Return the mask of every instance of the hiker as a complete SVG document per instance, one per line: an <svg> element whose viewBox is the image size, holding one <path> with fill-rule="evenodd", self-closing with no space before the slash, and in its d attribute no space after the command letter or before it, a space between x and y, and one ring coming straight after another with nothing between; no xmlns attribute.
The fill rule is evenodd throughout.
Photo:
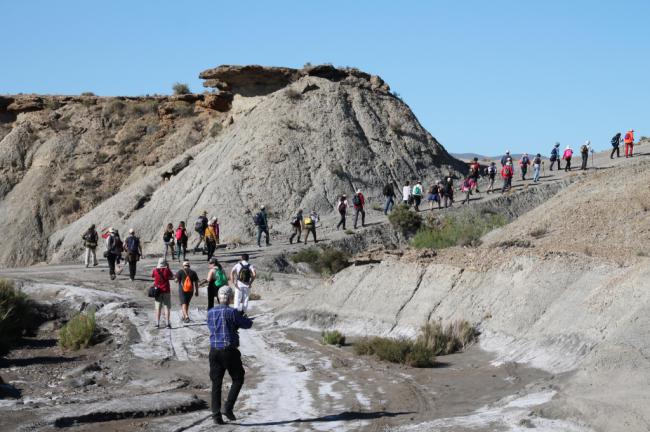
<svg viewBox="0 0 650 432"><path fill-rule="evenodd" d="M622 142L621 135L623 135L619 132L615 134L615 136L611 139L612 151L609 159L613 159L614 155L615 152L616 154L618 159L620 156L620 143Z"/></svg>
<svg viewBox="0 0 650 432"><path fill-rule="evenodd" d="M227 305L233 297L233 290L225 285L219 289L217 297L218 305L208 310L207 325L210 333L209 374L212 384L211 399L212 422L220 425L225 424L222 416L221 403L221 389L224 375L227 370L232 380L232 382L226 401L223 407L223 413L231 422L236 420L233 409L244 382L245 372L241 360L241 354L238 349L239 343L238 329L250 329L253 321Z"/></svg>
<svg viewBox="0 0 650 432"><path fill-rule="evenodd" d="M132 283L135 279L136 269L137 263L142 255L141 243L139 237L136 236L133 228L130 228L128 237L124 240L124 249L126 253L126 260L129 266L129 276Z"/></svg>
<svg viewBox="0 0 650 432"><path fill-rule="evenodd" d="M559 153L560 143L556 142L551 152L550 157L549 159L551 163L550 167L550 171L553 171L553 167L556 161L557 161L557 166L558 172L561 168L561 161Z"/></svg>
<svg viewBox="0 0 650 432"><path fill-rule="evenodd" d="M175 233L174 228L172 223L168 223L165 228L163 234L164 252L163 257L166 261L168 252L171 250L171 256L173 260L174 254Z"/></svg>
<svg viewBox="0 0 650 432"><path fill-rule="evenodd" d="M166 327L171 329L171 322L170 318L171 302L170 285L169 281L173 280L174 276L167 263L162 257L158 261L157 266L152 271L152 277L154 281L154 286L158 292L154 298L155 304L155 328L160 328L160 323L161 307L164 305L165 309Z"/></svg>
<svg viewBox="0 0 650 432"><path fill-rule="evenodd" d="M199 237L198 241L194 248L194 253L200 251L199 247L204 240L204 233L207 228L208 224L207 211L204 210L200 216L199 216L195 222L194 229L197 233Z"/></svg>
<svg viewBox="0 0 650 432"><path fill-rule="evenodd" d="M633 157L634 137L634 130L630 130L625 134L624 138L625 150L625 156L626 158L631 157Z"/></svg>
<svg viewBox="0 0 650 432"><path fill-rule="evenodd" d="M265 234L266 246L270 246L270 239L268 223L268 218L265 207L266 206L262 205L259 212L255 215L254 219L254 223L257 227L257 243L258 247L261 247L261 238L263 233Z"/></svg>
<svg viewBox="0 0 650 432"><path fill-rule="evenodd" d="M341 228L346 229L346 217L348 205L346 194L342 194L336 206L338 213L339 211L340 219L337 225L337 230Z"/></svg>
<svg viewBox="0 0 650 432"><path fill-rule="evenodd" d="M108 235L105 242L106 250L104 254L107 259L109 266L109 271L110 279L113 280L116 278L116 273L120 275L122 269L119 265L123 248L123 244L120 238L118 230L112 227L108 231Z"/></svg>
<svg viewBox="0 0 650 432"><path fill-rule="evenodd" d="M206 279L208 283L207 291L208 303L208 311L214 306L214 300L220 288L228 284L228 279L223 268L216 257L212 257L209 262L209 270Z"/></svg>
<svg viewBox="0 0 650 432"><path fill-rule="evenodd" d="M453 205L453 196L454 192L453 185L453 181L451 177L447 177L447 178L443 186L443 192L444 206L445 208L452 207Z"/></svg>
<svg viewBox="0 0 650 432"><path fill-rule="evenodd" d="M314 241L314 243L317 243L316 232L316 225L319 219L319 215L313 209L308 216L303 219L303 230L305 233L304 238L304 242L306 246L309 234L312 233Z"/></svg>
<svg viewBox="0 0 650 432"><path fill-rule="evenodd" d="M534 175L533 180L535 184L539 181L540 175L541 166L543 162L540 153L537 153L536 156L533 161L533 165Z"/></svg>
<svg viewBox="0 0 650 432"><path fill-rule="evenodd" d="M514 175L514 171L513 169L512 162L507 162L505 166L504 165L501 171L501 174L503 181L502 193L506 192L506 191L511 189L512 185L512 179Z"/></svg>
<svg viewBox="0 0 650 432"><path fill-rule="evenodd" d="M588 159L590 147L590 141L588 140L580 147L581 161L581 170L586 170L587 168Z"/></svg>
<svg viewBox="0 0 650 432"><path fill-rule="evenodd" d="M502 167L506 166L507 162L512 159L510 155L510 151L508 149L505 153L505 155L503 155L500 162Z"/></svg>
<svg viewBox="0 0 650 432"><path fill-rule="evenodd" d="M488 188L487 193L494 192L494 186L497 170L496 163L492 161L490 165L487 169L487 174L489 183L489 187Z"/></svg>
<svg viewBox="0 0 650 432"><path fill-rule="evenodd" d="M362 227L365 227L365 212L364 208L365 204L365 198L362 193L360 189L358 189L352 200L355 212L354 229L358 228L357 227L358 219L359 214L361 214L361 221Z"/></svg>
<svg viewBox="0 0 650 432"><path fill-rule="evenodd" d="M419 212L419 206L420 206L423 195L423 188L420 180L418 180L413 188L412 193L413 200L416 213L417 212Z"/></svg>
<svg viewBox="0 0 650 432"><path fill-rule="evenodd" d="M187 260L186 259L186 254L187 250L188 238L185 221L180 221L179 225L176 230L175 234L176 242L176 248L178 255L178 261L181 262L181 251L183 256L183 261Z"/></svg>
<svg viewBox="0 0 650 432"><path fill-rule="evenodd" d="M85 250L85 267L88 268L90 264L90 260L92 256L93 267L98 265L96 253L96 249L98 242L98 234L96 228L93 223L82 236L84 244Z"/></svg>
<svg viewBox="0 0 650 432"><path fill-rule="evenodd" d="M433 209L433 202L437 202L439 210L441 207L441 190L440 183L436 183L429 188L427 196L427 200L429 203L429 210L432 211Z"/></svg>
<svg viewBox="0 0 650 432"><path fill-rule="evenodd" d="M472 193L472 189L474 188L476 184L473 178L471 177L467 177L463 182L461 186L461 191L465 193L465 198L462 203L463 204L468 204L470 200L470 197Z"/></svg>
<svg viewBox="0 0 650 432"><path fill-rule="evenodd" d="M394 200L396 196L392 183L388 183L384 186L383 190L383 194L385 198L386 201L384 209L384 215L388 215L386 214L391 211L394 205Z"/></svg>
<svg viewBox="0 0 650 432"><path fill-rule="evenodd" d="M567 172L571 170L571 161L573 152L569 145L567 146L563 154L563 158L565 161L565 172Z"/></svg>
<svg viewBox="0 0 650 432"><path fill-rule="evenodd" d="M216 230L214 225L217 219L213 217L210 221L204 233L205 243L207 250L207 260L209 261L213 256L217 246L218 238Z"/></svg>
<svg viewBox="0 0 650 432"><path fill-rule="evenodd" d="M234 298L234 308L238 310L243 314L246 314L249 302L250 289L256 277L256 270L249 262L249 254L242 254L241 259L231 270L229 280L231 285L233 285L235 289Z"/></svg>
<svg viewBox="0 0 650 432"><path fill-rule="evenodd" d="M411 190L410 181L406 181L402 194L403 195L402 200L404 205L410 206L411 200Z"/></svg>
<svg viewBox="0 0 650 432"><path fill-rule="evenodd" d="M304 227L303 224L303 209L298 209L297 213L293 216L290 223L291 227L292 233L289 239L290 244L293 244L293 239L297 236L297 243L301 243L301 233Z"/></svg>
<svg viewBox="0 0 650 432"><path fill-rule="evenodd" d="M189 305L193 295L199 296L199 279L197 273L190 269L190 261L184 261L182 269L178 271L175 278L178 283L179 291L179 296L181 307L182 320L185 324L190 322L189 311Z"/></svg>
<svg viewBox="0 0 650 432"><path fill-rule="evenodd" d="M519 162L519 164L522 176L522 181L525 181L525 177L529 166L530 166L530 160L528 154L529 153L524 153L521 158Z"/></svg>
<svg viewBox="0 0 650 432"><path fill-rule="evenodd" d="M478 161L478 157L474 157L472 163L470 163L469 170L470 175L469 176L474 180L475 186L474 188L477 193L481 193L478 189L478 185L480 177L480 173L481 167Z"/></svg>
<svg viewBox="0 0 650 432"><path fill-rule="evenodd" d="M209 225L211 225L215 234L215 241L217 247L220 243L220 225L217 217L215 216L212 218L213 222Z"/></svg>

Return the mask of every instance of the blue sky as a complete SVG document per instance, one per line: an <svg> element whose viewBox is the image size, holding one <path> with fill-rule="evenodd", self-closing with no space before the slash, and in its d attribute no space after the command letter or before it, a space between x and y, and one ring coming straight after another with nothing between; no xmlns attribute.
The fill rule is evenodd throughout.
<svg viewBox="0 0 650 432"><path fill-rule="evenodd" d="M28 1L0 0L4 39L0 65L0 93L28 93L75 94L89 90L101 95L138 95L169 92L174 81L187 82L193 91L203 91L197 73L220 64L256 64L301 67L305 62L353 66L382 76L413 110L423 124L449 151L499 154L506 150L548 153L555 141L576 146L589 138L597 148L607 148L614 132L634 127L638 135L649 135L650 93L650 1L502 1L498 0L438 1L200 1Z"/></svg>

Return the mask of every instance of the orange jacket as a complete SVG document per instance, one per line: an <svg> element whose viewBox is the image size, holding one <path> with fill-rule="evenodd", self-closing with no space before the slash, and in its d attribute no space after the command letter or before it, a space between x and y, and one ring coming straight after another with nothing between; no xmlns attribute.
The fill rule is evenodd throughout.
<svg viewBox="0 0 650 432"><path fill-rule="evenodd" d="M629 131L625 134L624 138L624 142L625 144L629 144L634 142L634 131Z"/></svg>

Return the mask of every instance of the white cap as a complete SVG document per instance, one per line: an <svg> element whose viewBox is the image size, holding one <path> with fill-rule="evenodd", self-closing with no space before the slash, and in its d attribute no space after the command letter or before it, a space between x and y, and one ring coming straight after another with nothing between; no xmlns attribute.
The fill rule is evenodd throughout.
<svg viewBox="0 0 650 432"><path fill-rule="evenodd" d="M133 228L130 228L129 230L129 234L134 234L135 232Z"/></svg>
<svg viewBox="0 0 650 432"><path fill-rule="evenodd" d="M167 263L165 259L164 258L160 258L158 261L157 268L163 268L167 266Z"/></svg>

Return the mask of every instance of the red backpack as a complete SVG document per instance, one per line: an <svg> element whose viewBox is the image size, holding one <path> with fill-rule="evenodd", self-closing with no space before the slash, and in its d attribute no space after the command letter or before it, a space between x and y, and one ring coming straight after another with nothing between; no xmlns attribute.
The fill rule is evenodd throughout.
<svg viewBox="0 0 650 432"><path fill-rule="evenodd" d="M177 241L181 241L183 238L184 234L184 230L181 228L177 228L175 235Z"/></svg>

